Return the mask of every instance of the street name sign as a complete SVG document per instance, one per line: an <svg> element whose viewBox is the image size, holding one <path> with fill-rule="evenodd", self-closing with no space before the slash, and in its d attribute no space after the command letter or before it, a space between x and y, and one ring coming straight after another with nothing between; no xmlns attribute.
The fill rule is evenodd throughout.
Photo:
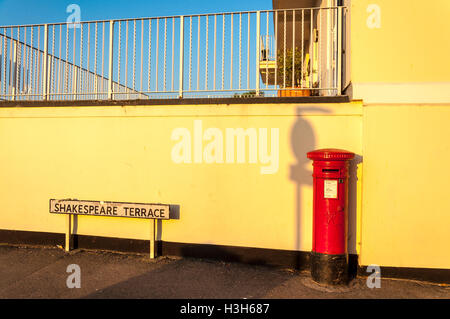
<svg viewBox="0 0 450 319"><path fill-rule="evenodd" d="M149 219L169 219L169 205L163 204L153 204L135 203L119 202L97 201L93 201L70 199L50 199L50 213L61 214L91 215L98 216L108 216L125 217Z"/></svg>

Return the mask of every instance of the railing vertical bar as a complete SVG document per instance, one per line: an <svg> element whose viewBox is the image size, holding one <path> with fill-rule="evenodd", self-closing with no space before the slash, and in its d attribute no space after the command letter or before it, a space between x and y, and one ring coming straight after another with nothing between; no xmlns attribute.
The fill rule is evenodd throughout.
<svg viewBox="0 0 450 319"><path fill-rule="evenodd" d="M30 42L29 55L29 66L27 70L28 74L27 78L28 80L28 87L27 92L28 94L32 94L33 84L32 80L33 60L34 55L33 36L33 28L31 25L30 30L30 37L29 44ZM32 99L32 95L31 95L27 98L30 100Z"/></svg>
<svg viewBox="0 0 450 319"><path fill-rule="evenodd" d="M278 11L273 11L273 13L275 16L275 27L274 36L275 60L275 68L274 83L274 87L277 88L278 67Z"/></svg>
<svg viewBox="0 0 450 319"><path fill-rule="evenodd" d="M6 36L7 36L7 30L5 27L4 31L5 37L4 36L3 51L4 66L3 69L3 94L8 94L7 89L7 81L8 83L7 74L7 63L8 45L8 40ZM7 97L4 98L7 99Z"/></svg>
<svg viewBox="0 0 450 319"><path fill-rule="evenodd" d="M266 77L265 88L268 89L269 85L268 81L269 71L268 67L269 55L270 50L269 52L270 47L269 42L269 11L267 11L266 14L266 43L265 47L266 51L266 58L267 58L265 62L266 62Z"/></svg>
<svg viewBox="0 0 450 319"><path fill-rule="evenodd" d="M73 68L73 79L74 91L75 99L79 98L78 97L78 80L78 73L79 68L74 65Z"/></svg>
<svg viewBox="0 0 450 319"><path fill-rule="evenodd" d="M133 20L133 53L132 78L132 89L135 90L136 88L135 82L136 64L136 20ZM129 95L126 96L129 98Z"/></svg>
<svg viewBox="0 0 450 319"><path fill-rule="evenodd" d="M26 94L25 96L20 96L25 93L24 92L25 68L24 64L25 62L25 57L26 47L25 42L21 41L19 41L19 85L18 89L19 93L19 99L21 99L26 98ZM24 27L24 33L26 29Z"/></svg>
<svg viewBox="0 0 450 319"><path fill-rule="evenodd" d="M214 50L213 69L213 89L215 92L216 86L216 55L217 29L217 15L214 15Z"/></svg>
<svg viewBox="0 0 450 319"><path fill-rule="evenodd" d="M29 88L29 76L30 58L32 50L32 47L28 45L29 41L28 35L29 31L29 28L25 27L25 37L24 44L26 55L24 74L24 92L28 95L24 97L25 101L30 99L29 93L30 95ZM1 77L1 72L0 74L0 79ZM1 66L1 62L0 60L0 64ZM1 91L1 87L0 85L0 89ZM0 47L1 49L1 44Z"/></svg>
<svg viewBox="0 0 450 319"><path fill-rule="evenodd" d="M9 42L7 38L7 30L5 27L4 31L5 37L4 36L3 51L4 66L3 71L3 94L8 94L8 90L7 83L8 82L7 75L7 62L8 46L8 42ZM7 97L4 98L7 99Z"/></svg>
<svg viewBox="0 0 450 319"><path fill-rule="evenodd" d="M33 76L34 82L34 96L33 94L34 99L38 99L39 98L40 88L40 51L40 26L38 26L37 29L37 46L38 50L35 50L35 55L34 72Z"/></svg>
<svg viewBox="0 0 450 319"><path fill-rule="evenodd" d="M302 15L301 20L301 61L301 77L300 81L301 81L300 87L303 88L304 86L304 45L304 9L301 10Z"/></svg>
<svg viewBox="0 0 450 319"><path fill-rule="evenodd" d="M3 35L0 47L0 53L2 53L0 57L0 67L1 65L0 72L0 80L1 78L0 85L0 89L1 95L5 95L6 93L4 90L5 85L6 83L5 72L6 67L5 62L6 64L5 55L5 44L7 40L6 36L6 32L4 37Z"/></svg>
<svg viewBox="0 0 450 319"><path fill-rule="evenodd" d="M225 48L225 14L223 14L222 17L222 55L221 74L221 79L222 77L221 86L222 90L224 90L224 66Z"/></svg>
<svg viewBox="0 0 450 319"><path fill-rule="evenodd" d="M239 13L239 83L238 88L241 89L241 79L242 71L241 73L242 59L242 13Z"/></svg>
<svg viewBox="0 0 450 319"><path fill-rule="evenodd" d="M69 50L69 35L68 26L66 23L66 40L65 49L66 49L65 56L65 69L64 74L65 78L64 85L64 93L67 93L63 96L65 100L69 96L65 95L68 93L69 80L68 75L69 70L68 72L69 60L68 61Z"/></svg>
<svg viewBox="0 0 450 319"><path fill-rule="evenodd" d="M337 9L337 13L338 15L336 24L337 26L337 34L336 32L337 40L337 47L338 45L337 52L337 86L337 95L341 95L342 93L342 51L343 41L342 43L343 35L343 29L344 25L343 14L344 7L338 7Z"/></svg>
<svg viewBox="0 0 450 319"><path fill-rule="evenodd" d="M11 27L10 30L11 36L9 42L10 43L9 48L9 77L7 94L11 94L12 90L13 74L13 57L14 43L12 39L13 39L13 32ZM7 97L7 99L12 99L12 95L11 97Z"/></svg>
<svg viewBox="0 0 450 319"><path fill-rule="evenodd" d="M192 16L190 16L189 25L189 71L188 80L189 78L188 87L188 91L191 91L191 80L192 62Z"/></svg>
<svg viewBox="0 0 450 319"><path fill-rule="evenodd" d="M3 60L3 89L2 91L5 96L7 94L6 87L7 78L6 77L7 62L6 54L7 56L8 45L8 41L6 37L7 33L7 29L5 27L4 30L4 35L6 35L2 38L4 39L3 44L3 56L2 54ZM33 31L33 28L32 29Z"/></svg>
<svg viewBox="0 0 450 319"><path fill-rule="evenodd" d="M113 49L114 29L114 21L110 19L109 42L109 53L108 80L108 99L113 99ZM119 67L120 65L120 59L119 61ZM119 53L120 51L120 46L119 48ZM119 78L120 76L120 71L119 73Z"/></svg>
<svg viewBox="0 0 450 319"><path fill-rule="evenodd" d="M292 43L292 87L295 87L295 53L296 49L295 42L295 10L293 10L292 13L293 13L292 28L292 32L293 36Z"/></svg>
<svg viewBox="0 0 450 319"><path fill-rule="evenodd" d="M22 45L23 49L22 76L22 81L23 85L22 88L22 92L26 95L24 95L23 99L27 100L28 99L27 92L27 77L28 71L27 73L28 65L28 60L29 50L27 44L27 27L24 27L24 40ZM0 77L0 84L1 82L1 75ZM1 69L1 64L0 66L0 71Z"/></svg>
<svg viewBox="0 0 450 319"><path fill-rule="evenodd" d="M198 16L197 35L197 87L197 91L201 90L200 89L199 85L200 81L200 48L201 32L200 34L201 26L201 16Z"/></svg>
<svg viewBox="0 0 450 319"><path fill-rule="evenodd" d="M24 83L25 77L25 69L26 47L24 42L19 42L20 50L19 48L19 98L21 99L26 98L26 94L25 96L20 96L21 95L25 94L24 91L25 81Z"/></svg>
<svg viewBox="0 0 450 319"><path fill-rule="evenodd" d="M184 16L180 16L180 51L179 56L180 60L179 65L179 98L183 98L183 90L184 62Z"/></svg>
<svg viewBox="0 0 450 319"><path fill-rule="evenodd" d="M4 94L2 90L3 85L3 81L2 77L3 73L3 63L0 57L0 96ZM2 37L4 36L0 37L0 53L3 47L4 37ZM2 56L1 54L0 56Z"/></svg>
<svg viewBox="0 0 450 319"><path fill-rule="evenodd" d="M250 28L251 14L249 11L248 15L248 19L247 34L247 88L249 91L250 87Z"/></svg>
<svg viewBox="0 0 450 319"><path fill-rule="evenodd" d="M57 93L63 93L61 92L62 84L62 72L61 68L62 60L62 24L60 24L59 31L59 40L58 59L59 57L58 64L58 76ZM58 95L57 99L61 99L62 95Z"/></svg>
<svg viewBox="0 0 450 319"><path fill-rule="evenodd" d="M87 42L87 79L86 78L87 86L86 93L90 93L91 91L91 86L90 67L90 50L91 52L90 45L90 33L91 23L87 23L88 27ZM89 99L90 95L85 95L83 96Z"/></svg>
<svg viewBox="0 0 450 319"><path fill-rule="evenodd" d="M17 50L18 54L17 59L18 59L17 66L18 73L17 82L17 97L20 101L23 97L22 96L23 92L23 88L24 72L21 70L25 68L24 65L24 59L25 53L24 55L25 47L23 41L20 40L20 34L21 29L19 26L18 31L19 31L19 35L17 39L17 46L18 46Z"/></svg>
<svg viewBox="0 0 450 319"><path fill-rule="evenodd" d="M172 20L172 43L171 47L172 51L171 58L172 63L171 72L171 91L174 91L174 69L175 65L174 62L174 58L175 50L174 52L175 46L175 17L173 17Z"/></svg>
<svg viewBox="0 0 450 319"><path fill-rule="evenodd" d="M163 91L166 91L166 65L167 47L167 18L165 18L164 21L164 57L163 64L164 62L163 79Z"/></svg>
<svg viewBox="0 0 450 319"><path fill-rule="evenodd" d="M54 99L58 95L54 95L55 91L55 84L56 72L54 71L55 67L55 56L56 58L55 49L55 31L56 25L53 25L52 30L52 55L50 56L51 62L49 70L49 81L51 85L50 88L49 95L50 99Z"/></svg>
<svg viewBox="0 0 450 319"><path fill-rule="evenodd" d="M8 94L11 94L13 90L12 86L13 82L13 57L14 51L13 32L13 28L10 28L10 39L9 62L9 77L8 90ZM12 99L14 97L10 96L12 97L8 97L8 99Z"/></svg>
<svg viewBox="0 0 450 319"><path fill-rule="evenodd" d="M318 15L319 25L317 33L318 37L317 60L318 67L317 65L317 77L318 87L322 87L321 65L321 60L322 60L321 56L322 50L322 40L321 38L323 34L322 31L322 11L320 8L318 11ZM326 23L329 24L330 21L327 19ZM329 10L326 11L329 12Z"/></svg>
<svg viewBox="0 0 450 319"><path fill-rule="evenodd" d="M84 23L80 24L80 64L78 68L77 77L77 82L78 80L77 87L79 87L79 92L82 93L83 91L84 84L83 81L83 74L81 71L83 67L83 46L84 40L83 35L83 31ZM83 99L83 97L85 96L81 95L77 98Z"/></svg>
<svg viewBox="0 0 450 319"><path fill-rule="evenodd" d="M15 81L15 94L20 96L20 67L21 63L20 40L20 27L17 27L17 41L15 41L16 45L16 49L15 58L16 59L15 64L15 70L16 74Z"/></svg>
<svg viewBox="0 0 450 319"><path fill-rule="evenodd" d="M205 56L206 54L205 61L206 59L205 68L205 90L208 90L208 68L209 60L208 62L209 43L209 15L207 15L205 16L206 20L206 29L205 48Z"/></svg>
<svg viewBox="0 0 450 319"><path fill-rule="evenodd" d="M43 100L47 100L48 88L47 67L48 69L48 24L45 24L44 29L44 59L43 64L44 62L43 69Z"/></svg>
<svg viewBox="0 0 450 319"><path fill-rule="evenodd" d="M310 9L310 17L311 15L310 24L310 41L309 56L310 54L309 61L309 75L309 88L313 88L313 43L314 41L313 34L314 16L313 9Z"/></svg>
<svg viewBox="0 0 450 319"><path fill-rule="evenodd" d="M97 62L98 48L98 24L96 21L95 26L95 36L94 55L94 72L95 76L94 81L94 90L95 98L98 99L98 66Z"/></svg>
<svg viewBox="0 0 450 319"><path fill-rule="evenodd" d="M11 96L7 97L7 99L11 99L13 98L12 95L11 94L13 90L12 88L13 82L13 57L14 51L13 32L11 27L10 30L10 34L11 34L9 42L10 43L9 52L9 73L8 90L7 94Z"/></svg>
<svg viewBox="0 0 450 319"><path fill-rule="evenodd" d="M129 22L127 19L126 24L126 28L125 47L125 84L124 82L125 89L127 92L126 88L128 87L128 37L129 29L128 24L129 26ZM122 97L122 95L119 95L119 97ZM120 88L120 86L118 87ZM118 90L120 91L120 89Z"/></svg>
<svg viewBox="0 0 450 319"><path fill-rule="evenodd" d="M148 22L148 53L148 68L147 91L150 91L151 87L150 84L151 86L151 33L152 23L152 19L149 19Z"/></svg>
<svg viewBox="0 0 450 319"><path fill-rule="evenodd" d="M75 68L76 60L76 27L74 27L73 30L73 54L72 77L72 89L73 99L76 99L76 72Z"/></svg>
<svg viewBox="0 0 450 319"><path fill-rule="evenodd" d="M259 72L260 72L259 68L260 54L260 11L257 11L256 15L256 69L255 86L256 96L259 96L260 90L260 78Z"/></svg>
<svg viewBox="0 0 450 319"><path fill-rule="evenodd" d="M104 48L105 42L105 22L103 22L102 25L102 50L101 69L101 86L100 90L102 93L103 96L104 88L104 73L105 51L105 46Z"/></svg>
<svg viewBox="0 0 450 319"><path fill-rule="evenodd" d="M140 56L141 54L140 65L140 89L141 93L144 89L143 88L143 58L144 36L144 21L145 20L141 19L141 38L140 45L141 49Z"/></svg>
<svg viewBox="0 0 450 319"><path fill-rule="evenodd" d="M118 58L117 62L118 66L118 82L117 80L118 90L116 91L120 92L121 76L121 53L122 49L121 36L121 32L122 34L121 28L122 22L120 21L118 21L118 50L117 48L118 54ZM109 59L111 59L111 55L109 55ZM109 79L111 76L111 74L109 74Z"/></svg>
<svg viewBox="0 0 450 319"><path fill-rule="evenodd" d="M22 42L19 42L20 48L19 53L20 51L19 60L20 69L19 71L19 98L21 99L25 99L27 98L25 90L26 86L26 59L27 55L26 38L26 27L23 27L24 39Z"/></svg>
<svg viewBox="0 0 450 319"><path fill-rule="evenodd" d="M20 65L19 74L19 95L26 94L24 91L25 85L25 65L26 59L25 61L26 55L26 42L21 41L23 42L19 42L20 47L19 54L19 67ZM25 95L20 98L22 99L28 97ZM23 28L24 34L25 34L26 28ZM26 37L25 35L23 36Z"/></svg>
<svg viewBox="0 0 450 319"><path fill-rule="evenodd" d="M158 83L159 67L158 69L159 55L159 18L157 18L156 21L157 21L156 40L156 57L155 76L155 82L156 88L155 86L155 91L159 91L158 88L159 88Z"/></svg>
<svg viewBox="0 0 450 319"><path fill-rule="evenodd" d="M284 44L283 49L284 47L283 60L283 88L286 88L286 10L284 10Z"/></svg>
<svg viewBox="0 0 450 319"><path fill-rule="evenodd" d="M16 100L16 87L17 71L16 73L17 67L17 41L14 41L12 46L13 46L12 66L12 68L10 68L10 73L12 74L11 78L12 78L11 92L12 96L12 100Z"/></svg>
<svg viewBox="0 0 450 319"><path fill-rule="evenodd" d="M233 14L231 14L231 25L230 48L230 85L230 89L233 89L233 44L234 40L233 33L234 29L233 22Z"/></svg>

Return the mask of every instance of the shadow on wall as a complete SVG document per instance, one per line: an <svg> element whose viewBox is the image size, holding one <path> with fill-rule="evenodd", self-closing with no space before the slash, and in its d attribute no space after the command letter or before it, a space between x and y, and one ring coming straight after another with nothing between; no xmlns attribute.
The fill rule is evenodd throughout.
<svg viewBox="0 0 450 319"><path fill-rule="evenodd" d="M302 211L301 207L302 203L301 190L303 186L312 186L313 181L311 165L311 160L307 158L307 153L316 149L316 135L313 128L304 115L306 113L312 112L318 115L330 114L329 110L318 107L313 107L309 108L297 108L297 118L292 128L290 137L292 150L296 158L296 162L290 166L290 179L296 183L296 190L295 219L294 223L295 231L295 249L300 251L301 224L304 214L312 214L312 211ZM348 199L348 244L350 275L356 275L357 261L356 248L357 242L356 233L357 225L356 221L357 215L357 167L362 161L362 155L355 154L355 158L350 162L349 169L350 176L349 180ZM296 265L297 269L305 268L305 265L301 265L299 259ZM339 148L335 145L328 145L320 148Z"/></svg>
<svg viewBox="0 0 450 319"><path fill-rule="evenodd" d="M301 227L300 222L302 220L301 216L302 212L301 207L301 187L304 185L312 186L312 171L310 168L311 161L306 156L307 152L314 150L316 146L316 140L314 130L310 123L305 118L302 113L310 111L316 112L320 114L329 113L329 110L324 109L317 107L313 107L309 108L298 108L296 112L297 116L296 121L292 128L290 136L291 147L297 162L290 166L290 178L296 185L295 195L296 199L295 208L295 219L294 223L295 231L295 250L300 250L300 240L301 236L300 231ZM300 259L296 264L297 269L305 268L305 266L300 264Z"/></svg>

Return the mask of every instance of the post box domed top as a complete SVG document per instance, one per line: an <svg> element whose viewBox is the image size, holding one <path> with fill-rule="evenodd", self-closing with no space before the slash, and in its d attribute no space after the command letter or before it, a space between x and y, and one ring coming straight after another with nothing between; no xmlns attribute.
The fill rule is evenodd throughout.
<svg viewBox="0 0 450 319"><path fill-rule="evenodd" d="M355 154L346 150L336 149L328 148L330 149L321 149L312 151L307 153L307 157L312 160L329 160L334 161L332 160L341 161L350 160L354 158Z"/></svg>

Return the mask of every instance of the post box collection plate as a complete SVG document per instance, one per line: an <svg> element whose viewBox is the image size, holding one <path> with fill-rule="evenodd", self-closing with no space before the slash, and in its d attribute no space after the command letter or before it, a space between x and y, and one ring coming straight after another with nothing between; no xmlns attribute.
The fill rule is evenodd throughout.
<svg viewBox="0 0 450 319"><path fill-rule="evenodd" d="M338 197L338 185L337 180L324 180L324 198L337 199Z"/></svg>

